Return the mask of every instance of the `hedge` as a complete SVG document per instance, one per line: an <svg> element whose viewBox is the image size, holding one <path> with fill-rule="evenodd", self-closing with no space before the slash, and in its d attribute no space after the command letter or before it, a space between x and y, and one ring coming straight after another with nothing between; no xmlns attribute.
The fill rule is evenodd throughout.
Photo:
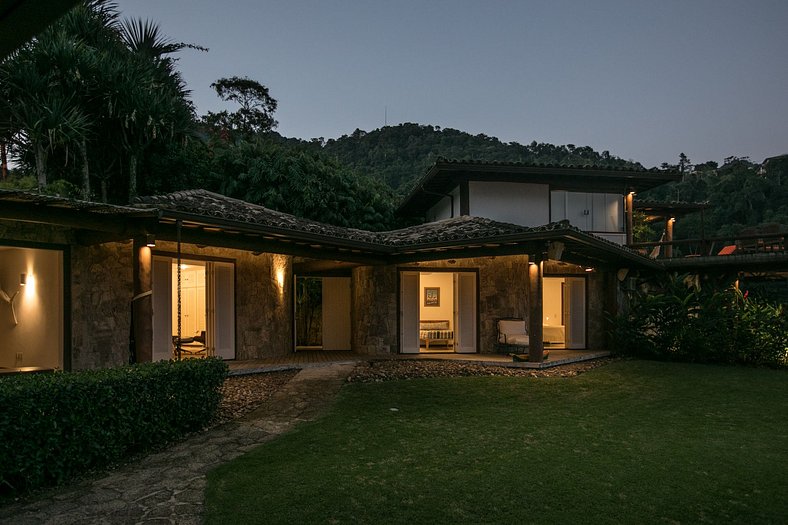
<svg viewBox="0 0 788 525"><path fill-rule="evenodd" d="M699 281L691 276L678 276L674 275L657 285L656 289L635 290L629 294L629 308L627 312L614 318L612 325L613 348L620 353L640 357L678 361L755 365L782 368L788 367L788 308L781 304L774 304L752 297L734 288L720 290L708 286L701 288Z"/></svg>
<svg viewBox="0 0 788 525"><path fill-rule="evenodd" d="M98 370L15 376L0 378L0 494L25 490L41 486L63 483L78 474L170 441L188 432L200 429L214 417L221 397L220 388L227 374L227 365L219 359L206 359L150 363Z"/></svg>

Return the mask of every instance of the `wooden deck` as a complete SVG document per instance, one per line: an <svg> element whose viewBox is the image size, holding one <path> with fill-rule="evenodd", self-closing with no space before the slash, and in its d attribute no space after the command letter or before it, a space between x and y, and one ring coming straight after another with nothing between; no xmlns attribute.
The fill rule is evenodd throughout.
<svg viewBox="0 0 788 525"><path fill-rule="evenodd" d="M328 351L318 350L300 351L281 356L262 359L229 361L230 375L241 375L282 370L318 367L334 363L347 363L367 361L396 359L401 360L451 360L468 362L485 366L501 366L515 368L547 368L609 356L611 352L605 351L581 350L562 350L550 349L549 359L541 363L513 362L511 356L499 354L463 354L449 353L387 354L367 355L346 351Z"/></svg>

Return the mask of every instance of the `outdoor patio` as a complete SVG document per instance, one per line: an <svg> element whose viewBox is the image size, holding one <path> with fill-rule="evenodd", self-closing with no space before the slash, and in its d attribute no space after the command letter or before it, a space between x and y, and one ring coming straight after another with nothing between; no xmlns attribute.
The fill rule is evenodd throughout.
<svg viewBox="0 0 788 525"><path fill-rule="evenodd" d="M434 353L379 355L367 355L346 351L309 350L296 352L283 356L273 357L264 359L228 361L231 376L290 369L299 369L326 366L331 364L348 363L377 360L449 360L469 362L485 366L499 366L515 368L547 368L610 356L609 351L550 349L549 358L542 363L514 362L510 356L505 354L476 354Z"/></svg>

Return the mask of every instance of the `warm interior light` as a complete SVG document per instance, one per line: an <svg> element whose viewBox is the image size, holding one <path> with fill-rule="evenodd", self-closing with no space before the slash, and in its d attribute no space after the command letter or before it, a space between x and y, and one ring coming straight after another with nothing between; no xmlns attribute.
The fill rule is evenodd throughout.
<svg viewBox="0 0 788 525"><path fill-rule="evenodd" d="M31 274L32 273L22 274L25 275L25 281L24 286L25 290L24 294L26 298L34 297L36 293L36 282L35 275ZM21 281L21 274L20 279Z"/></svg>
<svg viewBox="0 0 788 525"><path fill-rule="evenodd" d="M156 243L155 242L155 235L151 234L147 234L146 237L146 245L149 247L155 247Z"/></svg>
<svg viewBox="0 0 788 525"><path fill-rule="evenodd" d="M589 267L585 268L585 271L587 272L591 272L594 270L592 269L594 268Z"/></svg>
<svg viewBox="0 0 788 525"><path fill-rule="evenodd" d="M672 222L675 222L676 220L676 218L675 217L671 217L669 220Z"/></svg>

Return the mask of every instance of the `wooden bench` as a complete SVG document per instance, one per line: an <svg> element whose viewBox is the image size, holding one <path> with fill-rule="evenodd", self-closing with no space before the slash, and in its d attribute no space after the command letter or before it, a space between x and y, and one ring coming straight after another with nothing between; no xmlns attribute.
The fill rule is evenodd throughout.
<svg viewBox="0 0 788 525"><path fill-rule="evenodd" d="M420 322L420 329L419 334L420 344L423 344L428 351L431 345L440 344L447 347L454 345L454 331L450 329L450 320L424 320Z"/></svg>

